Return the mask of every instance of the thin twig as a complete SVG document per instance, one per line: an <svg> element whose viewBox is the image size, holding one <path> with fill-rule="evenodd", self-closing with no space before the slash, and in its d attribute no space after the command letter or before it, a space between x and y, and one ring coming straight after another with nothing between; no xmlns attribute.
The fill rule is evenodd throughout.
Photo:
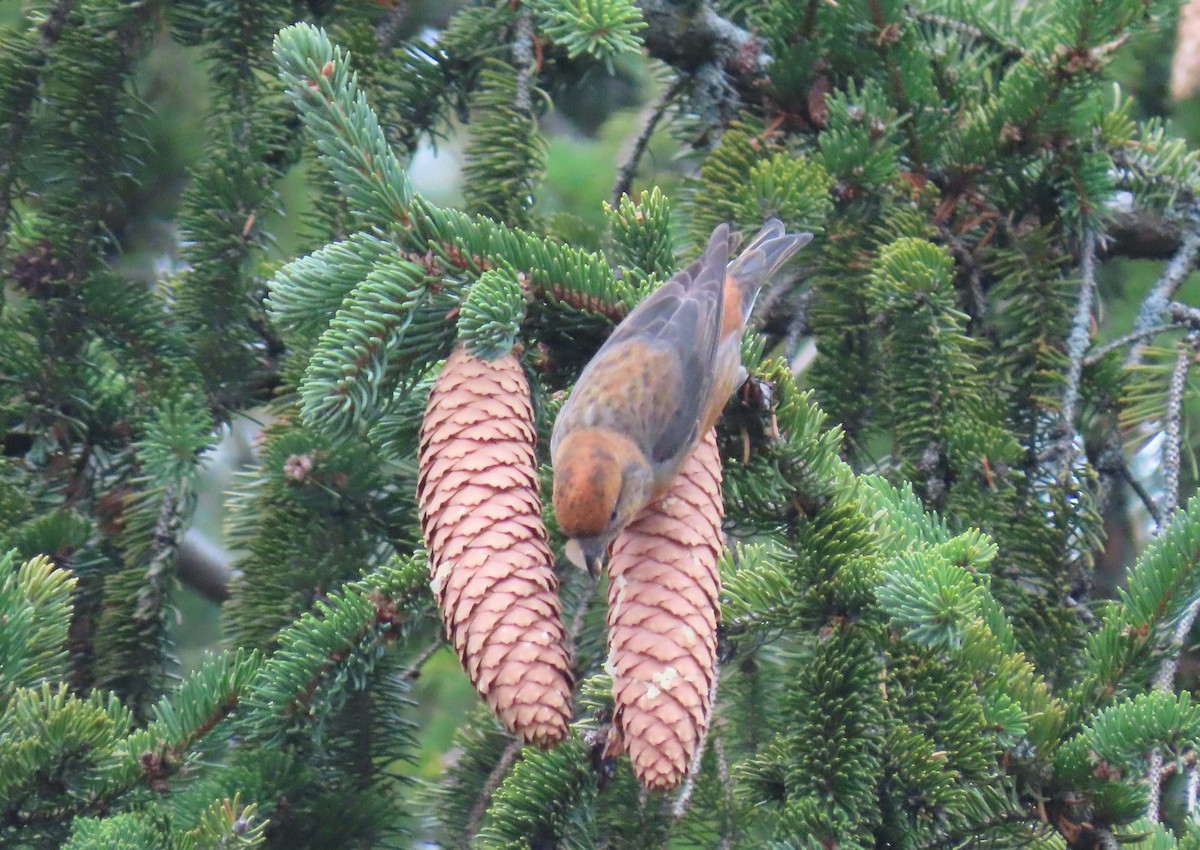
<svg viewBox="0 0 1200 850"><path fill-rule="evenodd" d="M704 727L705 733L701 738L689 765L687 775L672 807L672 815L675 820L680 820L686 813L694 790L695 780L699 771L711 725L716 699L719 677L719 665L714 668Z"/></svg>
<svg viewBox="0 0 1200 850"><path fill-rule="evenodd" d="M1165 479L1162 512L1165 521L1157 526L1160 532L1178 505L1183 399L1188 370L1195 357L1200 338L1200 331L1192 331L1180 345L1167 393L1166 431L1162 464ZM1168 647L1152 683L1153 689L1164 692L1173 692L1180 654L1200 610L1200 600L1195 600L1189 606L1177 624ZM1161 748L1155 747L1150 755L1146 778L1148 788L1147 818L1154 822L1159 819L1164 762Z"/></svg>
<svg viewBox="0 0 1200 850"><path fill-rule="evenodd" d="M1060 477L1066 477L1074 461L1075 416L1079 397L1079 388L1085 355L1089 346L1093 304L1096 290L1095 276L1096 248L1096 235L1090 230L1083 234L1081 265L1081 284L1078 303L1067 342L1068 363L1060 415L1058 452L1060 464Z"/></svg>
<svg viewBox="0 0 1200 850"><path fill-rule="evenodd" d="M1006 59L1013 61L1021 60L1027 54L1017 46L1002 41L998 36L970 23L939 14L921 11L910 4L907 8L907 14L917 21L935 26L939 28L973 40L985 42L1001 51Z"/></svg>
<svg viewBox="0 0 1200 850"><path fill-rule="evenodd" d="M1191 227L1183 234L1179 249L1169 263L1161 276L1143 302L1133 325L1132 332L1138 333L1152 326L1160 324L1174 294L1195 265L1200 254L1200 221L1193 221ZM1132 348L1126 361L1126 368L1139 365L1146 345L1140 343Z"/></svg>
<svg viewBox="0 0 1200 850"><path fill-rule="evenodd" d="M1200 611L1200 598L1191 603L1177 624L1170 644L1153 681L1153 689L1168 693L1173 691L1180 653ZM1150 755L1146 778L1148 788L1146 817L1153 823L1158 821L1160 813L1161 792L1164 770L1164 761L1161 748L1155 746ZM1192 780L1189 775L1188 783L1190 796ZM1189 812L1194 804L1194 797L1189 808Z"/></svg>
<svg viewBox="0 0 1200 850"><path fill-rule="evenodd" d="M15 117L9 122L9 135L0 146L0 251L8 245L8 220L13 208L13 193L17 175L17 162L24 136L31 123L31 111L39 91L40 78L34 78L19 92L17 100L9 104L10 114ZM57 42L70 21L75 0L58 0L42 24L37 49L32 55L25 57L26 68L45 69L48 52Z"/></svg>
<svg viewBox="0 0 1200 850"><path fill-rule="evenodd" d="M514 100L515 109L529 115L532 107L532 90L536 67L536 61L533 43L532 13L528 4L522 4L517 14L512 43L512 59L517 70L516 89Z"/></svg>
<svg viewBox="0 0 1200 850"><path fill-rule="evenodd" d="M599 583L588 575L585 579L585 585L580 595L568 632L566 649L573 664L577 661L575 651L579 636L582 631L585 619Z"/></svg>
<svg viewBox="0 0 1200 850"><path fill-rule="evenodd" d="M465 850L469 850L473 840L479 832L491 798L502 782L514 763L521 749L521 742L514 738L506 747L481 789L480 795L471 811L459 846Z"/></svg>
<svg viewBox="0 0 1200 850"><path fill-rule="evenodd" d="M1084 366L1091 366L1097 363L1114 350L1118 349L1130 344L1148 339L1165 332L1192 327L1194 323L1181 321L1174 321L1170 323L1152 326L1136 333L1130 333L1097 347L1092 348L1089 354L1085 357L1083 362Z"/></svg>
<svg viewBox="0 0 1200 850"><path fill-rule="evenodd" d="M649 109L641 131L636 139L630 152L618 169L616 181L611 194L611 203L614 208L618 205L622 196L629 193L640 160L648 146L649 141L669 106L683 89L688 78L680 74Z"/></svg>
<svg viewBox="0 0 1200 850"><path fill-rule="evenodd" d="M1191 331L1181 343L1168 388L1165 430L1166 436L1164 444L1162 466L1165 480L1163 498L1163 515L1168 519L1177 507L1179 495L1179 481L1181 461L1183 405L1188 370L1195 358L1200 341L1200 331Z"/></svg>
<svg viewBox="0 0 1200 850"><path fill-rule="evenodd" d="M406 681L411 681L415 680L419 677L423 667L430 657L445 645L445 641L440 636L427 645L400 673L400 678Z"/></svg>
<svg viewBox="0 0 1200 850"><path fill-rule="evenodd" d="M713 748L718 778L722 792L723 804L725 808L725 827L731 827L734 821L734 793L728 766L723 739L718 735L713 737ZM720 845L720 850L731 850L735 835L732 828L727 828L722 830Z"/></svg>
<svg viewBox="0 0 1200 850"><path fill-rule="evenodd" d="M1162 528L1164 517L1156 501L1132 473L1127 464L1123 465L1122 473L1127 483L1146 509L1157 528Z"/></svg>

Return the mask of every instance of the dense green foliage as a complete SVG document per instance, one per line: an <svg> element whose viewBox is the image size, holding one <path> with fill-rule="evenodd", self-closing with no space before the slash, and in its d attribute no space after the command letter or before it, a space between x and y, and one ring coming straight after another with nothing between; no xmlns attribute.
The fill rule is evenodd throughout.
<svg viewBox="0 0 1200 850"><path fill-rule="evenodd" d="M1187 370L1200 348L1198 313L1173 300L1200 251L1200 156L1104 77L1115 55L1174 22L1178 4L1156 0L767 0L480 0L420 35L407 4L37 0L0 33L0 618L0 844L15 847L373 847L377 846L858 848L1200 846L1195 806L1200 709L1174 673L1200 602L1200 503L1179 505ZM642 794L625 763L600 758L609 717L601 593L563 562L562 592L576 636L577 716L572 738L552 752L520 751L483 709L463 720L443 773L419 783L404 768L420 748L412 686L441 642L415 516L416 435L431 376L457 338L484 357L517 349L531 378L539 433L547 435L563 392L615 321L701 246L717 222L752 231L771 214L817 237L759 304L760 327L744 344L749 375L719 424L729 541L723 568L721 673L716 716L698 772L672 796ZM202 148L174 214L179 260L147 280L131 271L129 213L155 154L136 76L166 43L202 59L211 95ZM193 516L205 456L239 416L267 417L255 460L228 498L227 536L240 553L221 613L227 645L179 681L174 653L182 536ZM552 154L543 126L594 105L593 126L611 113L602 88L616 76L662 90L607 202L568 215L541 202ZM1127 338L1105 347L1093 342L1101 259L1170 257ZM432 139L448 145L464 120L462 204L438 203L414 189L410 157ZM1121 563L1123 590L1109 602L1094 593L1095 564L1145 492L1154 540ZM281 186L300 173L310 191L294 259L273 254ZM652 131L686 155L646 180L641 156Z"/></svg>

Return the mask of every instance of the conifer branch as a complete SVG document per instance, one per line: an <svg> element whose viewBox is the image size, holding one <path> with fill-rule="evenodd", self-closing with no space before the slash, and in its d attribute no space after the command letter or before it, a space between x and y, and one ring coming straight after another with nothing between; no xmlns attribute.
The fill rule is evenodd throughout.
<svg viewBox="0 0 1200 850"><path fill-rule="evenodd" d="M610 196L610 202L613 207L618 207L622 196L630 193L634 177L641 159L653 134L666 111L685 86L688 78L680 74L662 94L658 100L649 110L641 130L628 154L618 168L616 181Z"/></svg>
<svg viewBox="0 0 1200 850"><path fill-rule="evenodd" d="M502 783L520 754L521 742L514 738L507 745L487 778L471 811L462 834L461 850L470 850L473 840L480 830L489 805L493 796Z"/></svg>
<svg viewBox="0 0 1200 850"><path fill-rule="evenodd" d="M1195 265L1200 254L1200 214L1194 213L1182 237L1179 248L1154 286L1144 300L1131 330L1136 334L1161 322L1162 317L1167 311L1172 297ZM1131 350L1126 360L1126 368L1134 367L1141 362L1145 344L1137 344Z"/></svg>
<svg viewBox="0 0 1200 850"><path fill-rule="evenodd" d="M674 802L671 809L672 815L676 820L682 819L689 808L696 780L707 744L713 733L711 721L715 705L720 675L720 665L716 664L713 669L713 680L711 684L704 725L705 734L701 737L688 767L686 777Z"/></svg>
<svg viewBox="0 0 1200 850"><path fill-rule="evenodd" d="M8 222L12 209L17 160L20 153L24 136L30 124L30 111L36 98L39 86L38 75L27 81L15 103L10 104L12 114L8 136L0 146L0 251L6 247L9 235ZM48 51L55 45L67 24L76 0L57 0L42 24L36 51L25 60L29 68L43 68L46 62Z"/></svg>
<svg viewBox="0 0 1200 850"><path fill-rule="evenodd" d="M434 653L446 645L446 641L439 636L436 640L431 640L404 669L400 671L400 678L405 679L411 682L421 677L421 669Z"/></svg>
<svg viewBox="0 0 1200 850"><path fill-rule="evenodd" d="M1130 333L1099 346L1092 348L1082 362L1085 367L1094 365L1099 362L1112 352L1131 344L1147 340L1161 333L1198 326L1196 322L1184 320L1178 320L1164 324L1152 326L1135 333Z"/></svg>
<svg viewBox="0 0 1200 850"><path fill-rule="evenodd" d="M1188 371L1200 349L1200 331L1193 330L1180 344L1168 387L1162 468L1165 475L1162 514L1168 520L1177 508L1179 499L1179 481L1181 461L1183 405Z"/></svg>
<svg viewBox="0 0 1200 850"><path fill-rule="evenodd" d="M1200 610L1200 597L1189 605L1173 631L1172 638L1152 683L1153 689L1166 693L1173 693L1175 686L1175 679L1180 656ZM1147 806L1146 817L1154 824L1159 820L1162 784L1165 778L1162 748L1156 747L1151 752L1146 776L1147 790ZM1189 773L1188 782L1188 793L1192 794L1191 787L1192 781ZM1188 808L1189 814L1194 806L1194 796Z"/></svg>
<svg viewBox="0 0 1200 850"><path fill-rule="evenodd" d="M995 34L971 23L953 18L943 14L922 10L909 3L906 10L907 14L915 20L974 41L984 42L1000 52L1007 61L1017 61L1027 56L1026 52L1017 45L1008 43Z"/></svg>
<svg viewBox="0 0 1200 850"><path fill-rule="evenodd" d="M720 15L705 1L702 6L694 0L642 0L640 5L646 25L642 38L650 55L685 71L713 62L726 72L738 77L752 76L766 72L772 58L762 49L759 39L753 34Z"/></svg>

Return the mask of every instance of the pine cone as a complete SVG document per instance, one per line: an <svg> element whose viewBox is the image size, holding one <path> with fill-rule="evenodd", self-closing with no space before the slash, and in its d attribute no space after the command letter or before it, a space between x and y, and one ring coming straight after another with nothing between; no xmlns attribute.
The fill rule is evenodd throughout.
<svg viewBox="0 0 1200 850"><path fill-rule="evenodd" d="M445 630L474 686L507 728L531 744L548 748L566 736L571 715L571 682L553 562L542 517L534 452L536 434L527 381L517 359L509 353L493 361L476 358L460 346L451 354L431 392L421 429L418 492L423 535L430 555L431 585L442 613Z"/></svg>
<svg viewBox="0 0 1200 850"><path fill-rule="evenodd" d="M1190 0L1182 9L1178 29L1177 44L1172 64L1170 88L1172 97L1176 100L1183 100L1200 93L1200 0Z"/></svg>
<svg viewBox="0 0 1200 850"><path fill-rule="evenodd" d="M629 753L636 777L650 790L667 790L680 784L701 744L709 724L715 669L720 578L717 564L722 548L721 465L714 432L710 432L686 461L667 495L650 505L617 537L609 563L609 671L613 677L615 737L609 741L609 755L623 749Z"/></svg>

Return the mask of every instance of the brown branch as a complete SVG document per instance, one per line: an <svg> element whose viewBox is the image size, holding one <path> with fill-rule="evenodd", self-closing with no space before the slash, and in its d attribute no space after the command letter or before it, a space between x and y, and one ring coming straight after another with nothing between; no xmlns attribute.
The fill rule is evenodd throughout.
<svg viewBox="0 0 1200 850"><path fill-rule="evenodd" d="M506 747L481 789L480 795L469 815L459 846L464 850L469 850L474 838L480 829L489 804L493 795L500 785L516 760L521 750L520 741L513 739Z"/></svg>
<svg viewBox="0 0 1200 850"><path fill-rule="evenodd" d="M687 83L687 77L681 75L666 89L659 99L649 110L641 131L635 141L632 149L618 169L616 181L611 194L611 203L614 208L618 206L622 195L629 194L639 162L645 151L651 138L667 109Z"/></svg>
<svg viewBox="0 0 1200 850"><path fill-rule="evenodd" d="M766 71L772 58L762 50L756 36L720 15L706 4L699 8L694 0L641 0L640 6L646 26L642 37L650 55L682 70L692 72L707 64L714 64L736 77L756 76Z"/></svg>

